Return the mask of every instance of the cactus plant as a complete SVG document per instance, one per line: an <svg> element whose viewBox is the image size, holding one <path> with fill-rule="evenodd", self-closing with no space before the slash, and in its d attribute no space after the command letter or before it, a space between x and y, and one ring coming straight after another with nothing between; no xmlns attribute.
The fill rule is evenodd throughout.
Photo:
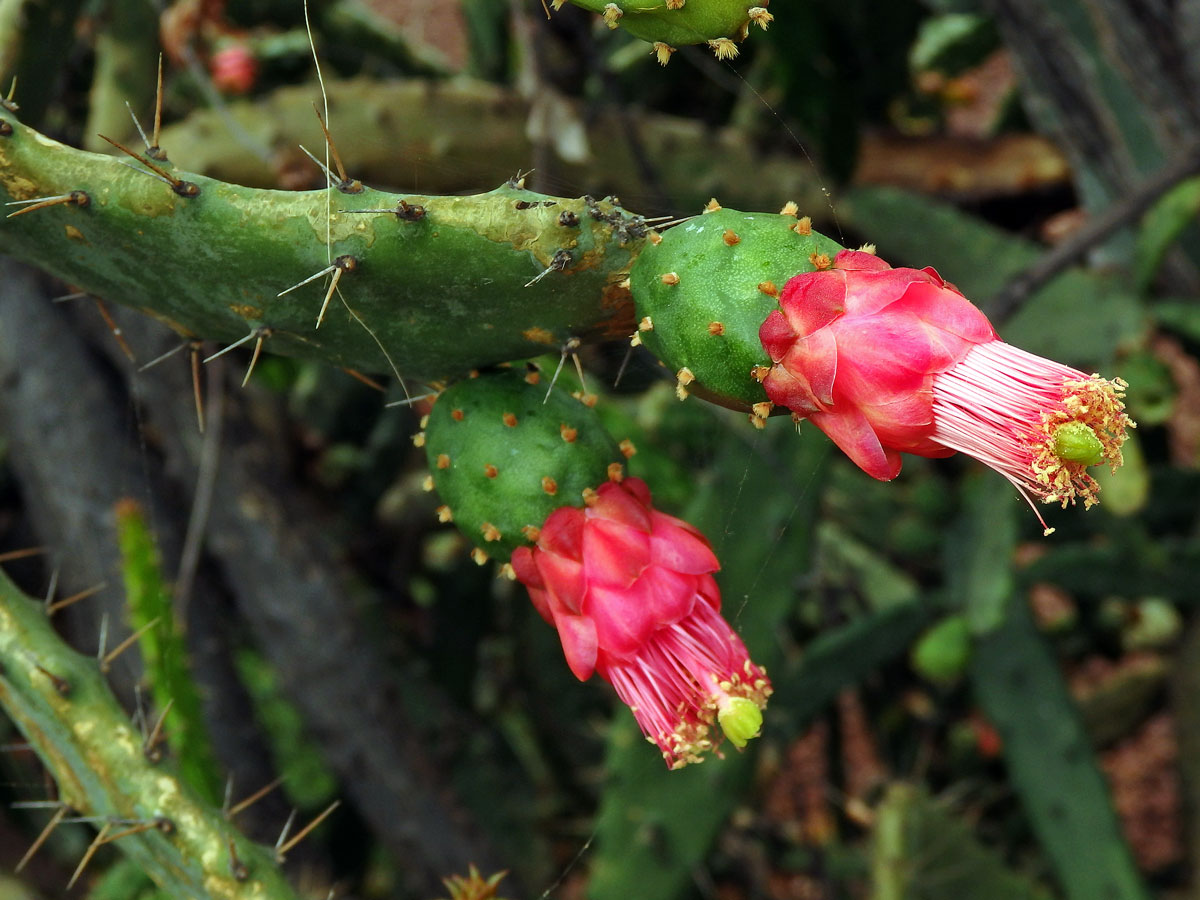
<svg viewBox="0 0 1200 900"><path fill-rule="evenodd" d="M627 334L632 328L632 306L622 275L648 230L642 220L607 200L553 198L522 189L519 179L473 198L391 195L358 186L348 193L266 191L241 188L177 170L169 162L144 160L133 169L110 157L65 147L21 124L10 110L0 111L0 199L19 208L4 224L4 249L38 264L82 290L135 306L167 323L182 336L229 343L261 337L272 352L327 361L360 371L433 379L556 348L570 340ZM340 289L335 300L327 288L332 281Z"/></svg>
<svg viewBox="0 0 1200 900"><path fill-rule="evenodd" d="M867 252L844 251L789 204L777 215L722 209L715 203L673 226L657 228L615 199L566 198L525 190L520 176L485 195L440 196L366 189L341 171L323 192L249 189L186 172L185 148L164 160L155 148L127 159L92 154L50 140L22 122L13 102L0 109L0 195L14 215L0 224L4 252L25 257L84 292L129 305L168 323L182 342L216 342L209 357L240 347L427 383L415 454L398 436L398 413L371 438L428 459L441 520L451 520L476 547L475 560L513 558L506 570L528 589L536 609L557 630L568 665L555 667L584 679L595 670L632 706L643 733L671 765L694 761L715 742L708 727L721 723L732 745L742 747L762 726L768 665L790 699L765 720L764 734L811 719L837 690L899 655L934 613L916 600L916 587L933 579L927 561L895 564L878 559L877 534L849 536L845 522L818 529L807 519L873 502L875 486L846 466L821 467L823 436L805 434L796 451L784 420L761 436L743 420L695 402L671 402L669 386L632 402L603 397L599 410L521 365L532 356L596 344L641 344L665 366L676 396L705 398L750 414L750 425L766 429L772 412L812 421L872 475L892 478L901 452L940 456L963 448L998 468L1017 487L1059 501L1076 490L1089 506L1093 487L1084 469L1103 461L1115 467L1127 422L1116 383L1002 347L972 314L970 343L1002 358L954 346L963 415L977 413L989 385L1035 380L1016 413L984 432L963 428L933 448L882 413L910 412L944 387L948 372L927 370L897 398L874 341L855 341L863 292L829 300L828 279L868 270L936 287L941 306L958 304L951 287L927 270L892 269ZM46 739L35 740L67 801L98 822L100 844L127 820L147 827L116 842L179 896L231 861L250 862L243 891L285 889L268 856L225 830L219 813L194 796L174 814L199 824L185 837L155 833L148 811L165 805L146 780L147 771L161 774L171 767L78 744L95 723L125 737L118 712L37 619L26 600L2 590L5 700L14 718ZM638 741L628 753L621 742L636 732L614 727L595 896L628 896L621 878L662 869L663 897L675 891L710 844L754 761L751 754L651 783L636 766L648 749ZM676 47L705 41L721 59L771 17L763 7L725 0L576 0L603 20L653 44L662 63ZM779 673L791 637L829 625L846 611L807 603L809 594L832 591L808 538L862 579L866 603L879 605L859 621L838 627L813 669ZM536 728L497 701L509 674L500 653L484 684L469 687L501 711L506 747L544 785L551 783L563 760L540 757ZM646 471L625 476L627 450L599 424L625 416L651 436ZM672 473L660 445L698 444L718 460ZM861 569L904 580L903 607L888 608ZM943 496L904 522L908 547L952 502ZM435 505L416 491L417 479L396 482L389 496L404 512ZM488 588L483 572L465 566L476 596L494 590L500 615L514 617L504 581ZM433 570L463 541L446 534L419 546ZM1137 893L1113 829L1106 829L1105 852L1120 864L1117 881L1128 895ZM886 361L902 362L912 344L895 336L904 329L879 326ZM1027 775L1036 734L1015 729L1014 757ZM1023 426L1043 426L1045 456L1029 453ZM954 674L986 672L987 653L953 665ZM830 424L844 409L864 417L871 428ZM178 675L148 659L156 690ZM413 588L419 603L435 607L428 582ZM1088 781L1088 809L1101 808L1102 791ZM47 706L60 679L73 699ZM1013 697L987 700L993 712L1009 714ZM631 833L628 870L612 874ZM918 486L930 477L923 460L912 466ZM269 51L254 76L271 82ZM324 437L297 429L307 449ZM34 647L44 668L23 669ZM718 582L730 601L717 617ZM656 791L678 793L650 810ZM224 897L221 878L202 890ZM1059 867L1071 860L1052 839ZM1089 393L1062 392L1066 385L1089 385Z"/></svg>

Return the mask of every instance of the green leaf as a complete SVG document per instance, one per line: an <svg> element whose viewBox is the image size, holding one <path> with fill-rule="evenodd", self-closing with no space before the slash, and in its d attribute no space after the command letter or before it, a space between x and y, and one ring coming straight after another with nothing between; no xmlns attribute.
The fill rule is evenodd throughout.
<svg viewBox="0 0 1200 900"><path fill-rule="evenodd" d="M1023 509L1011 485L990 471L966 481L964 485L964 512L946 543L947 583L954 602L964 610L969 628L973 635L983 635L999 627L1004 620L1006 607L1013 590L1013 579L1009 566L1016 543L1016 515Z"/></svg>
<svg viewBox="0 0 1200 900"><path fill-rule="evenodd" d="M1146 292L1171 245L1177 240L1187 226L1195 221L1200 211L1200 175L1182 182L1162 197L1145 215L1137 239L1135 250L1135 282L1139 291Z"/></svg>
<svg viewBox="0 0 1200 900"><path fill-rule="evenodd" d="M915 786L896 782L888 787L884 800L876 810L872 874L873 900L1051 900L1051 892L1028 877L1008 868L999 854L981 844L963 820L952 815L946 807Z"/></svg>
<svg viewBox="0 0 1200 900"><path fill-rule="evenodd" d="M982 711L1001 736L1010 780L1069 900L1145 900L1149 897L1120 829L1106 784L1097 766L1090 743L1051 650L1037 630L1025 601L1014 597L1006 604L1004 620L992 632L977 638L971 670L973 687ZM1004 560L996 559L996 569L1006 566Z"/></svg>

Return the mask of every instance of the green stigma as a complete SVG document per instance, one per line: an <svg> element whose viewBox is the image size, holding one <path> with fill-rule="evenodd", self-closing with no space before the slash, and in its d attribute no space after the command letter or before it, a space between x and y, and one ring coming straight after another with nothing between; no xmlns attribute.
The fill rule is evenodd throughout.
<svg viewBox="0 0 1200 900"><path fill-rule="evenodd" d="M721 702L718 712L718 721L726 737L739 749L744 748L749 740L757 736L762 724L762 713L757 704L749 699L741 697L724 697Z"/></svg>
<svg viewBox="0 0 1200 900"><path fill-rule="evenodd" d="M1060 460L1081 463L1085 466L1097 465L1104 460L1104 447L1092 428L1081 422L1073 421L1064 424L1054 431L1054 453Z"/></svg>

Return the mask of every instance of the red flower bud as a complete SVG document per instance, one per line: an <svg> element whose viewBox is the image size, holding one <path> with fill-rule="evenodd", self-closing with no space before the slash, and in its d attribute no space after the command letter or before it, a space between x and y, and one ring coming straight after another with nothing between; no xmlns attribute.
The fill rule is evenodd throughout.
<svg viewBox="0 0 1200 900"><path fill-rule="evenodd" d="M689 524L653 509L649 488L640 480L632 477L599 486L585 508L563 507L552 513L541 528L536 546L518 548L511 562L541 615L558 630L569 667L581 681L596 673L611 683L632 712L648 739L657 744L672 769L698 760L721 739L709 737L713 720L719 720L727 735L739 748L757 732L770 687L765 671L751 663L744 644L720 615L720 594L712 574L720 565L703 535Z"/></svg>
<svg viewBox="0 0 1200 900"><path fill-rule="evenodd" d="M209 58L209 67L214 87L223 94L240 95L248 93L253 89L258 77L259 64L249 45L239 42L224 45Z"/></svg>

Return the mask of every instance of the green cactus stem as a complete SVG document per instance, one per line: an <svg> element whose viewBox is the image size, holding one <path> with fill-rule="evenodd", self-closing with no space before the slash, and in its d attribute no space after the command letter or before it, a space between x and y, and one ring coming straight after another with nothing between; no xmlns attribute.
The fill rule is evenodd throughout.
<svg viewBox="0 0 1200 900"><path fill-rule="evenodd" d="M11 111L0 111L0 202L27 204L0 224L4 252L22 257L88 292L145 310L186 336L229 343L260 336L271 352L326 361L365 372L381 372L431 380L496 362L542 354L575 338L587 340L631 331L632 307L623 276L648 231L642 221L608 200L553 198L522 189L519 179L486 194L460 197L394 195L372 190L289 192L249 189L175 171L166 161L159 175L140 164L65 147L22 125ZM320 328L316 318L328 299L328 308Z"/></svg>
<svg viewBox="0 0 1200 900"><path fill-rule="evenodd" d="M130 857L170 896L190 900L292 900L296 898L268 850L249 841L215 808L207 805L178 777L169 761L151 762L143 740L109 690L95 659L73 652L57 636L41 604L25 595L0 571L0 705L25 736L56 781L63 806L97 820L114 845Z"/></svg>
<svg viewBox="0 0 1200 900"><path fill-rule="evenodd" d="M130 624L141 636L138 642L155 705L165 712L163 731L177 762L180 775L209 803L220 803L222 787L220 771L203 716L201 692L191 675L184 635L176 620L170 593L164 579L159 552L144 512L136 501L126 498L114 510Z"/></svg>
<svg viewBox="0 0 1200 900"><path fill-rule="evenodd" d="M639 317L638 339L676 375L681 400L690 392L726 406L753 411L760 422L770 411L766 395L755 376L756 368L771 365L759 339L759 327L776 306L779 293L791 276L828 264L841 248L836 242L813 231L807 219L797 219L790 203L780 215L741 212L722 208L713 201L708 212L663 233L661 240L644 249L634 264L630 278Z"/></svg>
<svg viewBox="0 0 1200 900"><path fill-rule="evenodd" d="M438 516L454 523L477 545L476 560L481 562L490 557L506 560L514 549L533 540L550 513L565 505L583 506L585 492L620 474L625 455L588 402L595 398L573 396L561 385L551 389L538 372L521 368L461 381L441 393L418 440L424 443L432 475L428 487L435 487L443 502Z"/></svg>

